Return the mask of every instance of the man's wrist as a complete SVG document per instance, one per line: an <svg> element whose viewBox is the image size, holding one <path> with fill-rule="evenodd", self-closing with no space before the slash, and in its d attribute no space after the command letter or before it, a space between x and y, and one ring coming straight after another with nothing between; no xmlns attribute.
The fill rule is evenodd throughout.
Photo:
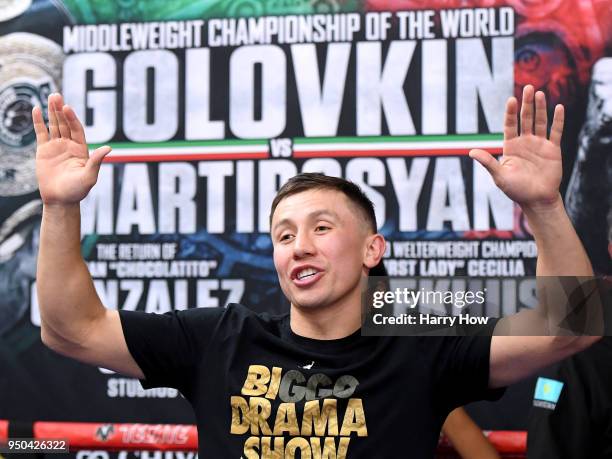
<svg viewBox="0 0 612 459"><path fill-rule="evenodd" d="M43 219L47 221L63 221L67 222L76 220L73 219L80 219L80 203L71 203L67 204L53 203L43 203Z"/></svg>
<svg viewBox="0 0 612 459"><path fill-rule="evenodd" d="M561 196L558 192L556 197L547 201L542 201L534 203L521 204L521 207L530 224L536 223L539 221L550 221L558 217L562 217L566 215L565 207Z"/></svg>
<svg viewBox="0 0 612 459"><path fill-rule="evenodd" d="M80 208L80 202L72 203L65 203L43 202L43 209L48 212L66 212L73 211Z"/></svg>

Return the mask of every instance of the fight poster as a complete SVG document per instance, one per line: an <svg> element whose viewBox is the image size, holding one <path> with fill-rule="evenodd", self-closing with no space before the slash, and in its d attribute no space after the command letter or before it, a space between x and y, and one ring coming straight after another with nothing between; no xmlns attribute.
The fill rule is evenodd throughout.
<svg viewBox="0 0 612 459"><path fill-rule="evenodd" d="M97 185L81 205L82 250L101 300L109 308L161 313L194 307L219 307L238 301L258 311L282 312L288 308L277 281L269 232L269 211L274 194L287 179L299 172L320 172L349 179L360 185L374 202L379 230L389 242L384 261L390 276L533 276L537 251L521 210L497 189L486 171L466 155L474 147L501 154L504 101L529 83L546 92L551 107L560 102L566 106L563 195L568 211L599 274L612 273L612 12L607 1L447 0L400 0L194 1L8 0L0 11L0 369L0 418L24 420L155 422L194 422L188 406L177 391L169 389L142 390L138 381L62 358L41 345L35 273L42 204L37 189L34 164L35 140L30 113L34 104L46 108L47 95L60 90L84 123L91 149L104 144L114 147L101 169Z"/></svg>

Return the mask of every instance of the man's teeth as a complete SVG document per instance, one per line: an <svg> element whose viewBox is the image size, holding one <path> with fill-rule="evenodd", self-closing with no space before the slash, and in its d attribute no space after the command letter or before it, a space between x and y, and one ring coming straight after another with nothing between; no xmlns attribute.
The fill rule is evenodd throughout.
<svg viewBox="0 0 612 459"><path fill-rule="evenodd" d="M302 279L309 276L316 274L317 272L316 270L311 268L307 268L299 272L297 276L297 279L301 280Z"/></svg>

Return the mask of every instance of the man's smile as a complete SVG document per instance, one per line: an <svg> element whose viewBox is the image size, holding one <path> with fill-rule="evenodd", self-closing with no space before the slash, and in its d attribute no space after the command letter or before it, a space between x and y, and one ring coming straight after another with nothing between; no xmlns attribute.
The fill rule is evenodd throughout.
<svg viewBox="0 0 612 459"><path fill-rule="evenodd" d="M316 267L308 265L304 265L294 268L291 272L290 277L294 284L298 286L303 287L311 285L317 281L323 274L322 270Z"/></svg>

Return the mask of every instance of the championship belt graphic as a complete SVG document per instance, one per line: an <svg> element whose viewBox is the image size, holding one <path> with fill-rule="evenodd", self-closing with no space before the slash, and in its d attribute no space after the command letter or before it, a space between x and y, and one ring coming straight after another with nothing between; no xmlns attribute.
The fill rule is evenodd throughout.
<svg viewBox="0 0 612 459"><path fill-rule="evenodd" d="M34 159L36 148L36 140L31 118L31 110L36 105L41 105L46 118L46 107L48 95L60 89L63 58L61 47L52 41L40 36L28 33L14 33L0 37L0 196L13 196L27 194L37 189Z"/></svg>

